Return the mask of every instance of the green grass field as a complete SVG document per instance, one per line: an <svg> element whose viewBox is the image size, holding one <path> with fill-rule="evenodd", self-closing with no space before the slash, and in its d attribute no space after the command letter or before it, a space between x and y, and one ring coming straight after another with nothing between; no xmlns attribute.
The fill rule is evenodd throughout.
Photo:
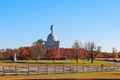
<svg viewBox="0 0 120 80"><path fill-rule="evenodd" d="M102 65L107 66L112 66L113 64L106 61L99 61L95 60L94 63L89 62L91 61L83 60L79 60L78 64L76 62L76 60L38 60L40 61L34 60L18 60L17 62L7 61L0 61L0 63L4 65L5 64L49 64L47 65L57 64L55 65L59 64L63 65L70 64L76 65L77 64L78 65L83 65L90 66L91 65L98 66Z"/></svg>

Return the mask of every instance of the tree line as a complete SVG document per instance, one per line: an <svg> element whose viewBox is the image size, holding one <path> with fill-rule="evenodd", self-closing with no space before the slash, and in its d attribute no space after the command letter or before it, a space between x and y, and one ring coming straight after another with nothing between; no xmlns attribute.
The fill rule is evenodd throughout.
<svg viewBox="0 0 120 80"><path fill-rule="evenodd" d="M73 44L71 48L67 48L51 49L46 49L44 43L45 42L41 39L40 39L34 42L33 43L31 46L25 47L21 47L17 49L1 49L0 52L0 59L3 60L14 60L15 55L16 53L16 58L19 60L33 60L48 59L76 59L76 61L77 63L79 59L85 59L89 61L91 61L91 63L93 63L96 57L97 58L115 58L120 57L118 53L114 47L113 50L112 54L106 52L102 52L101 49L102 47L101 46L97 46L94 41L90 41L84 44L83 44L80 42L76 40Z"/></svg>

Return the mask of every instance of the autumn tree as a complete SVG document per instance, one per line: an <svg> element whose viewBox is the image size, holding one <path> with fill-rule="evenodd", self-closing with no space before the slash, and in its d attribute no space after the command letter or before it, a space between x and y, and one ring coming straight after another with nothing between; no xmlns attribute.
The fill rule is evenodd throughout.
<svg viewBox="0 0 120 80"><path fill-rule="evenodd" d="M17 56L16 54L17 57L18 55L18 59L22 60L26 60L30 59L31 54L30 56L31 50L30 52L30 47L21 47L17 50L16 51Z"/></svg>
<svg viewBox="0 0 120 80"><path fill-rule="evenodd" d="M32 59L38 60L39 59L43 56L44 52L44 41L42 39L38 39L40 40L35 41L32 46L31 49L31 55Z"/></svg>

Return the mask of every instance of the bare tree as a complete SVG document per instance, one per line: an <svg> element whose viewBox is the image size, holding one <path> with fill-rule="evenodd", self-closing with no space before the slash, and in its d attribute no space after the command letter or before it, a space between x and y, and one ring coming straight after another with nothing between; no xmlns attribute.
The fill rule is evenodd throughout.
<svg viewBox="0 0 120 80"><path fill-rule="evenodd" d="M89 51L88 43L85 43L84 46L85 51L86 50L88 54L86 55L86 59L89 61L90 60Z"/></svg>
<svg viewBox="0 0 120 80"><path fill-rule="evenodd" d="M95 43L93 42L88 41L90 42L86 43L85 44L85 48L88 52L87 59L92 61L90 62L93 63L94 59L94 51L96 48Z"/></svg>
<svg viewBox="0 0 120 80"><path fill-rule="evenodd" d="M115 48L113 48L112 53L112 57L114 61L117 61L118 56L117 49Z"/></svg>
<svg viewBox="0 0 120 80"><path fill-rule="evenodd" d="M101 49L102 47L101 46L97 46L96 49L94 56L94 60L95 59L97 55L101 53Z"/></svg>
<svg viewBox="0 0 120 80"><path fill-rule="evenodd" d="M97 52L100 53L101 51L102 46L101 48L101 46L97 46Z"/></svg>
<svg viewBox="0 0 120 80"><path fill-rule="evenodd" d="M72 48L76 49L75 50L76 56L76 61L77 65L79 61L79 51L80 53L79 49L82 47L79 47L83 44L81 43L76 40L75 41L73 44ZM81 45L80 46L80 44L81 44Z"/></svg>
<svg viewBox="0 0 120 80"><path fill-rule="evenodd" d="M76 48L74 49L79 48L80 48L80 41L79 43L76 39L72 46L72 48Z"/></svg>

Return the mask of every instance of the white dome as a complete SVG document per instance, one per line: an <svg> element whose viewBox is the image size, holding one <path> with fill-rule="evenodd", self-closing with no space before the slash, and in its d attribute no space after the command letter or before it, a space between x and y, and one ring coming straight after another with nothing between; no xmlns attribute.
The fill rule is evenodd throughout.
<svg viewBox="0 0 120 80"><path fill-rule="evenodd" d="M58 37L56 33L53 33L54 39L54 41L59 41Z"/></svg>

